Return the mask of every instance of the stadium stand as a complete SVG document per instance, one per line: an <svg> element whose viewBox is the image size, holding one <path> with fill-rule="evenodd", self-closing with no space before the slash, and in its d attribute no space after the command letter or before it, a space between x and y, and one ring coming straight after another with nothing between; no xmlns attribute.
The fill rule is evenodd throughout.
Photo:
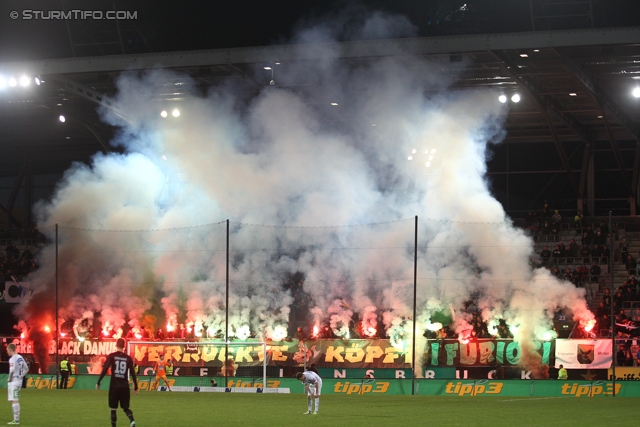
<svg viewBox="0 0 640 427"><path fill-rule="evenodd" d="M582 218L578 221L568 212L556 223L549 214L554 211L545 206L538 213L530 212L525 219L523 227L526 233L532 236L535 243L534 250L535 254L530 263L532 268L547 267L558 279L571 281L576 286L585 288L588 304L598 319L597 329L599 337L611 337L610 305L614 305L617 340L624 341L626 357L637 352L627 341L632 342L631 338L637 337L636 324L640 319L640 287L638 283L638 260L640 256L640 236L639 225L635 218L618 219L612 225L612 237L609 232L606 218ZM609 256L613 256L613 275L610 273ZM612 276L614 291L611 295L612 283Z"/></svg>

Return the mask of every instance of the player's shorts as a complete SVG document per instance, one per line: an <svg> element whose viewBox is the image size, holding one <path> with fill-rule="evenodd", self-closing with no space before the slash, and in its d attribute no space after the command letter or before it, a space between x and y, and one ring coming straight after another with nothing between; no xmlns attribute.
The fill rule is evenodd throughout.
<svg viewBox="0 0 640 427"><path fill-rule="evenodd" d="M109 388L109 407L113 409L117 409L118 405L124 410L128 409L130 405L130 390L127 386L127 388Z"/></svg>
<svg viewBox="0 0 640 427"><path fill-rule="evenodd" d="M21 386L23 385L19 384L15 384L9 383L8 386L8 401L18 401L19 399L20 391L22 387Z"/></svg>
<svg viewBox="0 0 640 427"><path fill-rule="evenodd" d="M158 383L160 379L163 379L165 383L169 383L168 382L166 375L160 375L155 377L155 383Z"/></svg>
<svg viewBox="0 0 640 427"><path fill-rule="evenodd" d="M316 395L316 393L319 397L321 394L322 382L318 381L315 385L313 384L309 384L309 387L310 395Z"/></svg>

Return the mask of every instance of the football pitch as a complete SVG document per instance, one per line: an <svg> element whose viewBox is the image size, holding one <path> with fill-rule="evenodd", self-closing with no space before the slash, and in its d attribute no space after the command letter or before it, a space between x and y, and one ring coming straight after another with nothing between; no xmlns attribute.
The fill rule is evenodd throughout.
<svg viewBox="0 0 640 427"><path fill-rule="evenodd" d="M439 426L477 426L497 427L554 426L605 425L628 426L637 425L637 398L577 398L573 397L549 398L405 396L329 395L321 397L320 415L302 415L306 408L306 396L299 394L279 394L142 392L132 396L132 408L138 427L255 426L299 426L304 424L314 426L364 426L368 427L387 426L395 427L428 425ZM22 416L20 425L28 427L51 426L80 427L110 426L107 391L57 390L43 390L23 389L21 393ZM0 410L0 426L12 419L10 403L5 401ZM130 422L119 408L117 425L125 427Z"/></svg>

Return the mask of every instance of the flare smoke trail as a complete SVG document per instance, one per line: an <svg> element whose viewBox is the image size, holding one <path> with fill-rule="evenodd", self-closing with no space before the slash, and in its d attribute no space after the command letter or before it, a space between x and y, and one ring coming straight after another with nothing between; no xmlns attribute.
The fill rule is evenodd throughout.
<svg viewBox="0 0 640 427"><path fill-rule="evenodd" d="M130 326L187 323L206 335L224 329L225 250L225 218L231 218L231 258L230 333L243 339L250 333L269 339L284 338L294 295L282 285L288 274L303 272L303 289L312 299L310 314L316 325L328 323L339 336L347 336L356 313L365 331L383 327L398 346L406 346L412 329L413 216L419 214L418 320L415 325L420 336L437 312L452 310L456 331L463 337L471 330L463 304L473 296L484 320L495 325L499 318L519 327L516 338L525 344L549 331L555 310L568 307L581 322L594 318L585 305L584 291L541 270L531 271L527 263L533 249L532 241L511 224L500 204L492 197L485 179L487 146L501 141L503 109L492 90L449 92L450 77L417 57L401 56L348 66L335 58L313 63L284 64L274 70L275 83L247 96L231 78L203 93L189 77L161 69L120 75L114 105L126 115L126 120L105 109L103 119L121 130L113 143L124 147L125 154L96 154L90 166L76 165L66 173L51 201L38 206L39 227L45 232L60 223L60 272L62 316L64 320L97 317L115 331ZM37 292L20 314L32 323L49 310L54 280L53 245L42 250L40 269L30 278ZM375 14L361 22L361 35L371 31L393 35L412 31L406 19ZM339 30L326 24L302 32L296 41L325 41ZM180 108L181 116L161 118L159 111ZM256 67L256 80L264 79L262 67ZM323 47L300 45L303 50Z"/></svg>

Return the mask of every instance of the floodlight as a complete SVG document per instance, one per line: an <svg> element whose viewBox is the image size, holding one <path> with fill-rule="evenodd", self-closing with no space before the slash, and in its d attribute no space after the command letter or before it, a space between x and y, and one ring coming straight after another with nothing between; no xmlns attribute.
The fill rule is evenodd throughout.
<svg viewBox="0 0 640 427"><path fill-rule="evenodd" d="M21 86L25 87L29 85L30 83L30 78L27 76L21 76L19 82Z"/></svg>
<svg viewBox="0 0 640 427"><path fill-rule="evenodd" d="M266 70L272 70L272 68L268 66L262 67Z"/></svg>
<svg viewBox="0 0 640 427"><path fill-rule="evenodd" d="M59 121L63 123L66 122L66 119L64 115L60 115L59 117Z"/></svg>
<svg viewBox="0 0 640 427"><path fill-rule="evenodd" d="M6 82L4 78L0 76L0 89L4 89L5 85L6 87Z"/></svg>
<svg viewBox="0 0 640 427"><path fill-rule="evenodd" d="M168 114L166 110L162 110L164 111L160 111L162 112L160 113L161 117L165 118L169 115Z"/></svg>
<svg viewBox="0 0 640 427"><path fill-rule="evenodd" d="M172 116L177 118L178 117L180 116L180 111L178 109L174 109L172 112Z"/></svg>
<svg viewBox="0 0 640 427"><path fill-rule="evenodd" d="M511 97L511 101L515 103L516 103L520 102L521 98L519 94L515 93L517 94L515 94Z"/></svg>
<svg viewBox="0 0 640 427"><path fill-rule="evenodd" d="M640 87L636 87L632 92L633 96L637 98L640 98Z"/></svg>
<svg viewBox="0 0 640 427"><path fill-rule="evenodd" d="M10 77L8 81L8 85L11 87L15 87L17 85L17 81L14 77Z"/></svg>
<svg viewBox="0 0 640 427"><path fill-rule="evenodd" d="M39 86L42 82L39 76L35 76L34 79L35 84Z"/></svg>
<svg viewBox="0 0 640 427"><path fill-rule="evenodd" d="M338 106L339 104L335 102L331 102L331 105L334 106Z"/></svg>
<svg viewBox="0 0 640 427"><path fill-rule="evenodd" d="M504 103L503 104L507 102L507 96L503 94L501 94L498 99L500 103Z"/></svg>
<svg viewBox="0 0 640 427"><path fill-rule="evenodd" d="M572 93L574 92L568 94L570 95L568 96L575 97L577 96L577 93Z"/></svg>

